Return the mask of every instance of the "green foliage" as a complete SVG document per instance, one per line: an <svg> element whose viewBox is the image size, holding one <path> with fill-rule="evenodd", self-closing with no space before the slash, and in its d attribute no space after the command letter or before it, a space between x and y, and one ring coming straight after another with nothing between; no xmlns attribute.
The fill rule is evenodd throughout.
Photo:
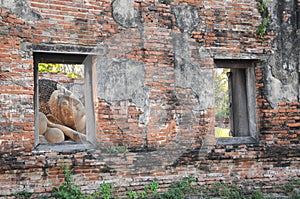
<svg viewBox="0 0 300 199"><path fill-rule="evenodd" d="M68 169L69 168L65 165L62 166L62 167L64 175L64 181L61 186L57 187L54 188L54 195L52 195L56 198L63 199L84 199L89 198L81 192L80 188L73 183L72 178L72 171Z"/></svg>
<svg viewBox="0 0 300 199"><path fill-rule="evenodd" d="M246 199L246 198L243 194L241 190L235 185L227 184L220 182L216 183L215 183L211 189L210 187L210 190L213 194L214 196L221 197L225 199Z"/></svg>
<svg viewBox="0 0 300 199"><path fill-rule="evenodd" d="M101 188L102 195L101 195L103 199L109 199L113 198L113 196L111 192L111 188L112 188L111 184L107 183L103 183L102 185L101 183L100 190Z"/></svg>
<svg viewBox="0 0 300 199"><path fill-rule="evenodd" d="M295 180L295 178L292 182L292 184L296 185L300 185L300 180Z"/></svg>
<svg viewBox="0 0 300 199"><path fill-rule="evenodd" d="M259 14L260 12L261 14L267 11L267 1L266 0L262 0L262 1L257 3L258 7Z"/></svg>
<svg viewBox="0 0 300 199"><path fill-rule="evenodd" d="M32 194L32 193L27 192L29 191L24 190L22 191L21 191L15 194L15 198L20 199L30 199Z"/></svg>
<svg viewBox="0 0 300 199"><path fill-rule="evenodd" d="M299 187L300 183L300 182L299 178L298 180L293 179L291 182L293 186L293 188L291 194L291 199L300 199L300 195L299 190L296 190L295 187Z"/></svg>
<svg viewBox="0 0 300 199"><path fill-rule="evenodd" d="M64 181L59 187L55 187L53 197L59 199L94 199L99 198L106 199L110 199L114 198L111 192L112 186L112 185L108 183L104 183L100 185L100 193L99 191L95 191L92 195L89 195L83 194L79 187L74 184L72 178L72 170L68 170L68 166L64 165L62 167L64 175Z"/></svg>
<svg viewBox="0 0 300 199"><path fill-rule="evenodd" d="M130 199L136 199L140 196L139 195L137 192L133 191L128 191L127 194L128 195Z"/></svg>
<svg viewBox="0 0 300 199"><path fill-rule="evenodd" d="M261 191L262 190L256 190L247 198L252 199L266 199Z"/></svg>
<svg viewBox="0 0 300 199"><path fill-rule="evenodd" d="M73 65L61 64L43 63L39 63L38 67L38 71L40 72L51 73L63 73L67 75L68 77L73 78L80 78L84 76L80 73L82 65Z"/></svg>
<svg viewBox="0 0 300 199"><path fill-rule="evenodd" d="M144 191L129 191L125 194L131 199L139 199L143 198L156 199L182 199L194 195L205 198L239 199L269 199L272 197L265 197L261 190L255 190L250 194L246 195L241 188L234 184L219 182L209 186L204 186L200 187L195 185L196 179L192 177L186 177L171 184L168 191L163 193L158 193L158 189L159 185L157 181L153 181L150 185L144 186ZM80 188L75 185L72 180L72 171L69 170L67 166L62 166L63 171L64 175L64 181L60 187L54 189L53 198L60 199L112 199L117 198L112 193L112 185L108 183L104 183L100 185L100 189L96 191L91 195L86 195L81 192ZM293 180L288 183L277 187L284 191L290 199L300 199L299 191L294 187L298 187L300 184L300 180ZM15 198L24 199L29 199L32 194L25 191L15 194Z"/></svg>
<svg viewBox="0 0 300 199"><path fill-rule="evenodd" d="M152 192L150 193L154 196L156 196L158 193L158 189L159 185L157 181L153 181L150 185L144 187L145 192L150 191Z"/></svg>
<svg viewBox="0 0 300 199"><path fill-rule="evenodd" d="M215 105L215 116L218 118L229 118L230 113L229 106L228 80L227 73L231 70L229 69L215 69L214 75L214 79Z"/></svg>
<svg viewBox="0 0 300 199"><path fill-rule="evenodd" d="M268 13L267 6L267 1L269 0L262 0L262 1L257 3L258 7L258 10L261 15L262 15L262 19L261 23L258 27L257 32L258 37L262 39L266 33L267 32L267 28L269 24L271 18L270 14L265 14Z"/></svg>
<svg viewBox="0 0 300 199"><path fill-rule="evenodd" d="M128 152L128 148L125 146L113 146L108 148L107 149L108 153L124 153Z"/></svg>
<svg viewBox="0 0 300 199"><path fill-rule="evenodd" d="M295 189L294 188L293 184L289 183L284 185L280 188L282 189L286 192L291 192Z"/></svg>
<svg viewBox="0 0 300 199"><path fill-rule="evenodd" d="M191 183L196 181L194 178L190 177L186 177L181 180L177 182L172 183L169 190L161 195L160 198L163 199L181 199L188 195L197 193L198 191L196 187L192 186L191 187Z"/></svg>
<svg viewBox="0 0 300 199"><path fill-rule="evenodd" d="M293 199L300 199L300 195L298 191L294 190L293 190L290 198Z"/></svg>
<svg viewBox="0 0 300 199"><path fill-rule="evenodd" d="M284 193L288 193L290 199L300 199L299 189L298 191L295 187L299 187L300 183L300 180L293 180L288 183L280 186L278 187L284 191Z"/></svg>
<svg viewBox="0 0 300 199"><path fill-rule="evenodd" d="M62 72L61 69L60 70L62 64L55 64L43 63L39 63L38 67L38 71L40 72L53 73L58 73Z"/></svg>
<svg viewBox="0 0 300 199"><path fill-rule="evenodd" d="M267 29L270 19L270 15L269 15L265 18L263 18L261 24L259 25L257 30L257 34L259 38L263 38L267 31Z"/></svg>
<svg viewBox="0 0 300 199"><path fill-rule="evenodd" d="M132 191L132 190L127 192L126 194L132 199L143 198L149 198L154 197L158 195L158 187L159 185L157 181L153 181L150 185L144 187L144 191L140 192Z"/></svg>
<svg viewBox="0 0 300 199"><path fill-rule="evenodd" d="M261 190L254 190L252 193L247 195L243 192L241 188L234 184L226 184L222 182L217 182L210 187L206 187L206 190L203 192L207 195L214 197L225 199L267 199L267 197L265 197Z"/></svg>

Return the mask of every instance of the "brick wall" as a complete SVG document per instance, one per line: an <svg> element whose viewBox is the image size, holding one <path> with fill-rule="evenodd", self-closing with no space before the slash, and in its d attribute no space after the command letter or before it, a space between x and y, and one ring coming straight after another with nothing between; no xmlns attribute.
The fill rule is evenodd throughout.
<svg viewBox="0 0 300 199"><path fill-rule="evenodd" d="M298 99L287 97L274 97L268 88L274 88L274 81L281 85L283 96L289 96L295 93L283 90L290 87L288 68L281 73L287 77L269 76L269 72L278 66L268 61L278 49L273 42L277 32L271 29L263 40L257 37L256 31L262 19L255 0L247 1L208 1L176 0L172 1L136 0L131 6L130 1L82 0L67 1L63 0L23 0L23 9L12 3L0 3L0 182L0 197L13 194L24 189L37 194L48 193L63 180L61 165L67 164L74 169L74 181L86 192L91 192L104 182L110 182L120 188L120 194L124 194L127 188L140 189L154 179L160 183L161 191L169 186L171 182L189 175L196 176L198 185L211 184L217 181L234 182L250 192L253 188L261 188L268 192L277 192L273 185L287 182L299 178L299 130L300 124ZM138 102L133 99L108 100L109 96L103 97L98 93L95 103L96 129L95 133L99 146L95 148L85 147L79 149L67 148L59 152L35 149L34 114L34 71L33 52L85 54L94 56L103 63L110 63L111 59L124 63L130 69L135 65L144 76L135 78L140 81L143 102ZM212 73L215 59L255 60L257 116L259 140L256 144L217 145L214 135L214 121ZM109 153L107 149L118 146L126 146L130 152ZM120 11L119 7L124 1L129 8ZM272 23L276 21L276 16L272 14Z"/></svg>

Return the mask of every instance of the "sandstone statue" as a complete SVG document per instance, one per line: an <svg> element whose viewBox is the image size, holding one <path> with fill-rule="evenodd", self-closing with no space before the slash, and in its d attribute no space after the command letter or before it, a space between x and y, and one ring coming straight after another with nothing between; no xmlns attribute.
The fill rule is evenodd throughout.
<svg viewBox="0 0 300 199"><path fill-rule="evenodd" d="M63 131L62 131L58 128L47 128L47 130L44 135L46 140L50 143L59 143L64 141L65 139L65 137Z"/></svg>
<svg viewBox="0 0 300 199"><path fill-rule="evenodd" d="M84 108L81 102L77 99L62 92L58 90L57 90L52 93L52 94L48 103L49 104L52 116L63 124L79 132L84 133L85 133L86 129L86 116Z"/></svg>
<svg viewBox="0 0 300 199"><path fill-rule="evenodd" d="M52 80L45 79L41 79L39 82L39 128L40 142L45 142L56 143L63 142L69 140L77 142L86 140L86 117L85 110L83 105L73 94L73 93L58 83Z"/></svg>
<svg viewBox="0 0 300 199"><path fill-rule="evenodd" d="M53 123L49 121L45 115L41 112L39 112L39 122L40 126L39 131L40 139L42 140L46 139L48 143L49 142L52 143L56 143L65 141L65 136L67 136L71 140L77 142L86 140L86 135L82 133L76 131L68 127L58 124ZM45 129L45 124L47 124L46 127Z"/></svg>

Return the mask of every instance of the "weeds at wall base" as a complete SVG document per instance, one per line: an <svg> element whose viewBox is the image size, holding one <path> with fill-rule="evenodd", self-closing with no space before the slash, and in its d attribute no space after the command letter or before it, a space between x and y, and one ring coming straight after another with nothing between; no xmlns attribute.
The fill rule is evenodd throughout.
<svg viewBox="0 0 300 199"><path fill-rule="evenodd" d="M285 193L284 197L264 194L261 190L255 190L250 194L245 194L240 187L234 184L219 182L217 182L211 185L206 185L201 187L197 186L197 180L192 177L185 177L180 180L172 183L167 191L162 193L158 193L159 187L159 183L155 181L148 185L144 186L143 191L128 190L126 193L127 198L134 199L187 199L191 198L216 199L270 199L277 198L300 199L300 192L294 187L299 187L300 183L300 180L293 180L286 184L276 187ZM99 190L97 190L92 194L84 194L81 190L79 186L75 185L72 179L72 170L68 169L67 165L62 166L64 177L64 182L58 187L54 187L50 197L41 196L34 198L39 199L49 198L64 199L118 199L122 197L118 195L114 195L112 183L104 183L100 185ZM16 199L31 199L33 194L25 190L24 190L14 195Z"/></svg>
<svg viewBox="0 0 300 199"><path fill-rule="evenodd" d="M16 198L20 199L24 199L31 198L32 194L33 193L30 193L26 190L22 190L24 191L19 192L16 194L15 195Z"/></svg>

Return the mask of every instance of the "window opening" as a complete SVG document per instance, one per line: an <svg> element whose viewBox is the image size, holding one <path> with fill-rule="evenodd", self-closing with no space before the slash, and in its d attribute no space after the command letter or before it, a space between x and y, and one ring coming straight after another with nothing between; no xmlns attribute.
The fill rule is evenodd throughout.
<svg viewBox="0 0 300 199"><path fill-rule="evenodd" d="M256 111L255 82L254 65L251 61L231 60L215 60L216 66L214 70L214 81L215 103L215 136L225 143L243 142L248 143L257 141Z"/></svg>
<svg viewBox="0 0 300 199"><path fill-rule="evenodd" d="M34 53L35 75L35 105L36 120L35 124L36 128L35 144L48 143L75 143L87 141L91 138L91 130L87 130L87 125L88 115L94 115L92 114L87 114L87 107L90 107L92 112L95 111L91 107L93 104L92 97L86 97L88 91L92 87L85 84L90 81L91 71L90 66L85 66L84 61L86 55L53 54L48 53Z"/></svg>
<svg viewBox="0 0 300 199"><path fill-rule="evenodd" d="M220 68L216 68L214 71L214 79L215 107L215 136L218 137L230 137L230 110L229 97L228 82L228 78L227 76L229 72L229 69Z"/></svg>

